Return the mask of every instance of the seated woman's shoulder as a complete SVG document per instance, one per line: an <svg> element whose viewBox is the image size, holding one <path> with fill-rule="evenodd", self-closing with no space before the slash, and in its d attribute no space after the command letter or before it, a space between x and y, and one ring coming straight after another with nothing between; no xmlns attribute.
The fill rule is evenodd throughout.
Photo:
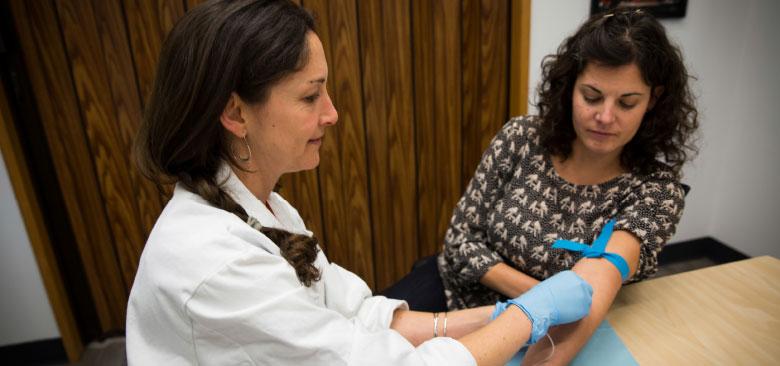
<svg viewBox="0 0 780 366"><path fill-rule="evenodd" d="M648 173L635 176L639 187L643 195L670 197L683 200L690 188L685 185L681 182L680 177L669 165L659 161L653 165Z"/></svg>
<svg viewBox="0 0 780 366"><path fill-rule="evenodd" d="M645 175L644 179L648 180L659 181L673 182L679 184L679 176L670 166L665 163L661 161L655 161L654 164L650 165L648 171Z"/></svg>
<svg viewBox="0 0 780 366"><path fill-rule="evenodd" d="M532 137L537 135L541 123L537 117L532 115L523 115L510 118L504 126L502 133L508 136L519 136Z"/></svg>
<svg viewBox="0 0 780 366"><path fill-rule="evenodd" d="M540 124L540 121L538 117L534 115L521 115L517 116L511 117L507 124L509 124L520 127L520 126L525 127L538 128Z"/></svg>

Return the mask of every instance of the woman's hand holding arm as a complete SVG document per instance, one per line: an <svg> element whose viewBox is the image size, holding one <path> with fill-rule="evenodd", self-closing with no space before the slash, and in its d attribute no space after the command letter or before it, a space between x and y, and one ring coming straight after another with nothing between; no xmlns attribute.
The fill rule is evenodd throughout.
<svg viewBox="0 0 780 366"><path fill-rule="evenodd" d="M570 271L564 271L544 281L519 297L512 299L494 321L488 321L495 307L489 306L448 313L449 321L447 336L457 338L473 356L479 365L503 365L529 340L536 341L547 332L548 327L571 322L581 318L587 314L590 308L592 292L592 287L579 276ZM433 336L433 314L400 310L395 313L391 328L399 332L416 346ZM438 330L438 334L443 335L442 320L440 317Z"/></svg>
<svg viewBox="0 0 780 366"><path fill-rule="evenodd" d="M545 335L549 327L575 321L587 315L591 305L592 287L573 271L563 271L549 278L522 295L509 301L504 311L485 327L460 339L460 340L472 354L480 365L503 365L527 342L535 342Z"/></svg>
<svg viewBox="0 0 780 366"><path fill-rule="evenodd" d="M579 275L593 287L593 300L590 313L580 321L551 329L550 334L555 344L555 351L551 359L545 364L556 365L564 365L569 363L577 354L603 320L622 284L621 276L617 268L604 258L583 258L574 266L573 271ZM629 266L629 278L636 270L638 265L640 244L638 239L632 234L626 231L615 231L607 245L606 251L618 254L625 259ZM530 348L525 357L523 363L529 365L533 365L548 356L550 352L550 342L540 342Z"/></svg>

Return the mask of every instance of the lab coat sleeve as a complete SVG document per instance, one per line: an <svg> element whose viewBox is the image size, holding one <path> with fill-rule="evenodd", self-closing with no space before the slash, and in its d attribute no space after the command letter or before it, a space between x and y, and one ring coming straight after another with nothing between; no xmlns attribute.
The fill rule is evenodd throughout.
<svg viewBox="0 0 780 366"><path fill-rule="evenodd" d="M368 329L375 330L389 328L395 310L400 308L408 311L408 306L404 300L389 299L383 296L372 296L371 291L365 282L355 274L335 264L329 264L323 271L322 282L324 286L325 303L328 308L336 311L348 318L356 318L364 324Z"/></svg>
<svg viewBox="0 0 780 366"><path fill-rule="evenodd" d="M185 309L191 321L194 347L199 363L203 365L248 362L260 365L468 365L475 365L474 359L462 344L451 338L439 338L426 342L415 348L398 333L388 328L389 322L385 314L399 303L382 298L365 297L357 288L343 292L343 303L333 309L322 304L315 292L301 285L293 270L283 258L253 247L249 248L204 281L186 304ZM348 286L357 286L353 278L342 283ZM342 269L332 275L343 276ZM340 281L332 281L334 287Z"/></svg>

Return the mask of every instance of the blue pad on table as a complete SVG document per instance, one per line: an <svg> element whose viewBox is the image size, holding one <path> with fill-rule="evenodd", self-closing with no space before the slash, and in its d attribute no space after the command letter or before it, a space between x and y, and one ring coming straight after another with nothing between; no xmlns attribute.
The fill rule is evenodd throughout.
<svg viewBox="0 0 780 366"><path fill-rule="evenodd" d="M638 364L609 323L605 319L595 331L593 335L580 351L570 364L572 366L591 366L595 365L602 366L638 366ZM505 366L519 366L528 348L524 346ZM543 337L539 342L548 342L547 337Z"/></svg>

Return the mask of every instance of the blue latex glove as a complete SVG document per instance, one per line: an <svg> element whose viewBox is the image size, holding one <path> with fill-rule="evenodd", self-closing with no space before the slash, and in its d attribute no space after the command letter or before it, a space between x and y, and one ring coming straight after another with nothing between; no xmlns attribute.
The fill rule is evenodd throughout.
<svg viewBox="0 0 780 366"><path fill-rule="evenodd" d="M580 319L587 315L590 309L592 297L592 287L574 272L567 269L541 282L517 298L497 303L491 319L494 319L504 311L509 304L518 306L528 317L532 324L532 329L528 344L533 344L546 334L549 327L572 322Z"/></svg>

